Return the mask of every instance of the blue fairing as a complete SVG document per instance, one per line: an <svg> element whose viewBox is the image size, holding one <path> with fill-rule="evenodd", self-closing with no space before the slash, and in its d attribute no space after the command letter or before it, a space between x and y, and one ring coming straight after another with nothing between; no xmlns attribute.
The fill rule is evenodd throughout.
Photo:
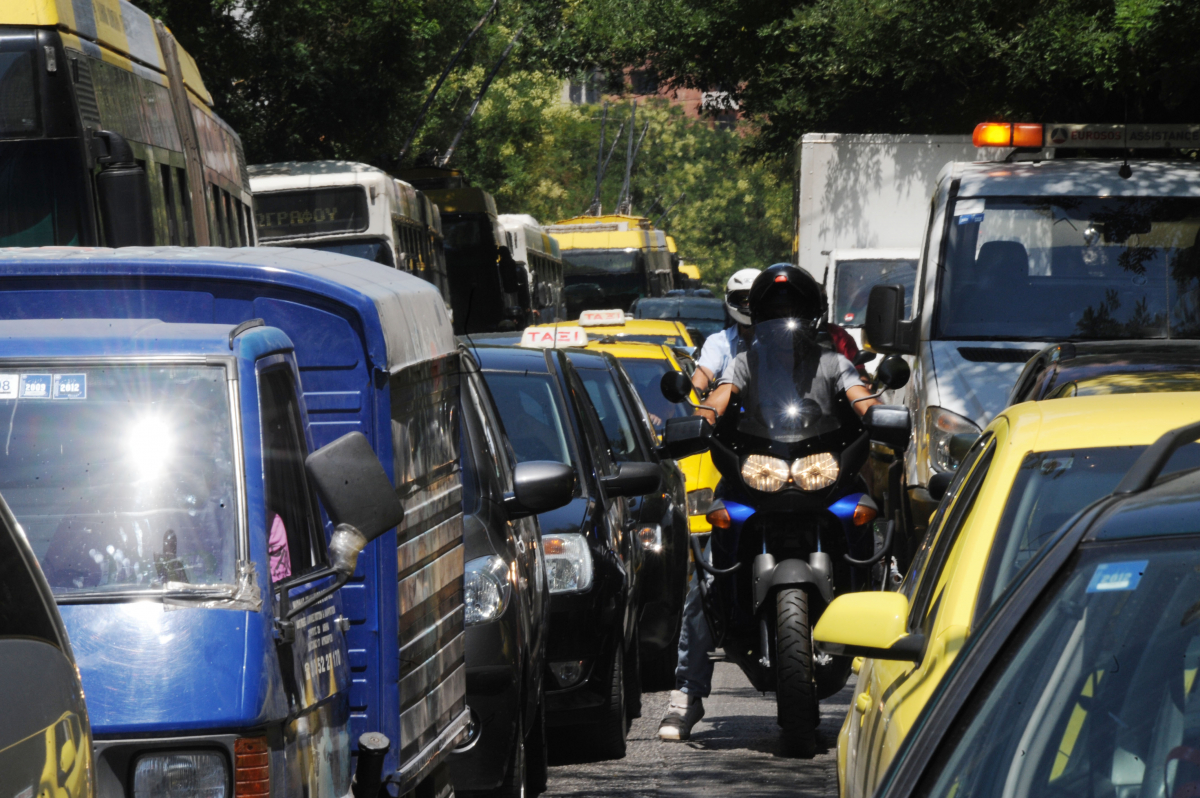
<svg viewBox="0 0 1200 798"><path fill-rule="evenodd" d="M243 728L286 715L286 702L272 674L278 673L268 622L261 614L223 609L184 608L166 610L161 602L60 606L61 612L76 656L93 729L97 736L136 733L174 733L194 730Z"/></svg>
<svg viewBox="0 0 1200 798"><path fill-rule="evenodd" d="M856 492L845 496L841 498L828 507L829 511L837 517L844 525L851 524L855 510L860 501L866 494L860 492Z"/></svg>

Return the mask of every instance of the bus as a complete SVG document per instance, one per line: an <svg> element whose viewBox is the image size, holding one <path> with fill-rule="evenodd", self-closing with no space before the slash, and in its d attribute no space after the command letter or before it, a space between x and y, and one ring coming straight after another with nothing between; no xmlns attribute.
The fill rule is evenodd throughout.
<svg viewBox="0 0 1200 798"><path fill-rule="evenodd" d="M0 220L0 246L254 245L256 241L249 183L241 140L231 127L213 112L213 101L192 58L163 24L124 0L12 0L0 6Z"/></svg>
<svg viewBox="0 0 1200 798"><path fill-rule="evenodd" d="M423 193L378 168L362 163L331 160L250 165L249 169L259 238L262 245L299 247L349 254L408 272L436 286L447 303L450 298L440 214L435 206Z"/></svg>
<svg viewBox="0 0 1200 798"><path fill-rule="evenodd" d="M547 227L546 231L558 239L562 251L568 317L577 318L583 310L620 308L626 312L637 298L647 296L662 296L674 287L674 269L677 261L669 248L666 234L654 228L647 218L619 215L574 217Z"/></svg>
<svg viewBox="0 0 1200 798"><path fill-rule="evenodd" d="M405 169L400 176L426 195L439 208L445 240L445 255L455 332L460 334L524 329L528 322L528 315L521 302L521 295L529 290L524 271L518 267L510 252L504 230L500 225L493 195L471 185L459 170L439 167Z"/></svg>
<svg viewBox="0 0 1200 798"><path fill-rule="evenodd" d="M505 232L508 247L515 261L524 271L530 290L521 296L522 307L526 310L531 323L560 321L566 319L566 309L563 278L563 263L557 239L545 233L537 219L527 214L503 214L498 217Z"/></svg>

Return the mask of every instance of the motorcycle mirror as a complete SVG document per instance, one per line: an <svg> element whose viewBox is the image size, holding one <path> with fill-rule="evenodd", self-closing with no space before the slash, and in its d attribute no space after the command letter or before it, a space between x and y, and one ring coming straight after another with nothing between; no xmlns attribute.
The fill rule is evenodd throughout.
<svg viewBox="0 0 1200 798"><path fill-rule="evenodd" d="M672 370L664 374L660 382L660 389L665 399L673 403L680 403L685 401L689 398L692 387L691 381L681 372Z"/></svg>
<svg viewBox="0 0 1200 798"><path fill-rule="evenodd" d="M899 405L874 405L868 409L863 419L864 425L867 429L871 440L882 444L898 452L906 451L911 435L911 413L907 407Z"/></svg>
<svg viewBox="0 0 1200 798"><path fill-rule="evenodd" d="M704 452L709 448L713 429L706 419L698 415L673 418L666 421L662 441L659 450L664 458L679 459Z"/></svg>
<svg viewBox="0 0 1200 798"><path fill-rule="evenodd" d="M864 365L874 360L877 356L876 352L865 350L859 350L852 362L856 366Z"/></svg>
<svg viewBox="0 0 1200 798"><path fill-rule="evenodd" d="M889 355L882 360L876 372L876 380L888 390L894 390L904 387L909 381L911 372L908 364L902 357L895 355Z"/></svg>
<svg viewBox="0 0 1200 798"><path fill-rule="evenodd" d="M933 500L940 503L944 497L951 482L954 476L954 472L938 472L931 476L927 486L927 490Z"/></svg>

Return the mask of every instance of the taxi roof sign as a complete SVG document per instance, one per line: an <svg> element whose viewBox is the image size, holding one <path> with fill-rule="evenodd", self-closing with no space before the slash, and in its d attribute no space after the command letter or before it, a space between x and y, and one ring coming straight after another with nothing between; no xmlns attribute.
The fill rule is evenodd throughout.
<svg viewBox="0 0 1200 798"><path fill-rule="evenodd" d="M1002 147L1035 148L1139 149L1192 148L1200 146L1200 125L1180 124L1127 124L1007 123L987 122L978 124L973 133L973 144L977 147Z"/></svg>
<svg viewBox="0 0 1200 798"><path fill-rule="evenodd" d="M626 317L623 310L619 309L608 309L604 310L587 310L582 312L578 322L580 327L597 326L624 326Z"/></svg>
<svg viewBox="0 0 1200 798"><path fill-rule="evenodd" d="M587 345L589 339L586 332L581 326L562 326L529 327L524 330L520 342L520 346L534 348L549 348L582 347Z"/></svg>

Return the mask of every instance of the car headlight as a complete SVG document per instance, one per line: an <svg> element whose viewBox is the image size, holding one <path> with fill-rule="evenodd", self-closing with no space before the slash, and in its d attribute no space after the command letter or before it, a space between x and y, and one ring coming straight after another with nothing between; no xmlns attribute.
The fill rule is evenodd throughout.
<svg viewBox="0 0 1200 798"><path fill-rule="evenodd" d="M944 472L956 470L959 461L951 456L949 450L951 440L956 434L969 433L979 434L981 430L976 424L957 414L940 407L930 407L926 409L925 426L925 435L930 461L936 469Z"/></svg>
<svg viewBox="0 0 1200 798"><path fill-rule="evenodd" d="M635 535L641 546L645 550L657 553L663 551L663 539L661 526L657 524L648 524L637 527L635 531Z"/></svg>
<svg viewBox="0 0 1200 798"><path fill-rule="evenodd" d="M741 471L741 476L748 486L755 490L766 492L775 492L781 490L789 479L789 465L781 459L775 457L763 455L749 455L743 463Z"/></svg>
<svg viewBox="0 0 1200 798"><path fill-rule="evenodd" d="M593 577L593 563L591 553L585 536L577 533L568 533L545 536L542 541L550 594L582 592L590 588Z"/></svg>
<svg viewBox="0 0 1200 798"><path fill-rule="evenodd" d="M714 496L714 492L712 488L703 488L687 492L688 516L706 514L713 501Z"/></svg>
<svg viewBox="0 0 1200 798"><path fill-rule="evenodd" d="M177 751L144 754L136 760L133 777L133 798L225 798L229 793L229 774L226 759L221 753L214 751Z"/></svg>
<svg viewBox="0 0 1200 798"><path fill-rule="evenodd" d="M465 624L469 626L494 621L503 615L511 596L511 586L508 563L497 554L470 560L464 567L464 588Z"/></svg>
<svg viewBox="0 0 1200 798"><path fill-rule="evenodd" d="M803 490L816 490L828 487L836 482L839 474L839 466L837 460L828 452L822 452L803 457L796 460L792 463L790 471L793 479L797 486Z"/></svg>

